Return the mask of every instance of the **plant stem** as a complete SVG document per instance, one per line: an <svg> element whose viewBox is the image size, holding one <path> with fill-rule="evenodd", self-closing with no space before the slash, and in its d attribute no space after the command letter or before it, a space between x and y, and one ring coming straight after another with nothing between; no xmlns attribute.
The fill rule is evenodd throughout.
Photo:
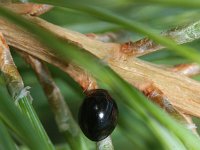
<svg viewBox="0 0 200 150"><path fill-rule="evenodd" d="M46 96L47 96L48 102L54 114L55 120L59 129L61 133L63 133L67 141L72 149L85 149L87 147L82 138L80 132L79 128L72 115L71 112L60 91L53 79L48 69L45 65L44 63L33 57L29 55L25 55L21 54L25 59L32 67L36 74L40 83L41 84Z"/></svg>
<svg viewBox="0 0 200 150"><path fill-rule="evenodd" d="M108 137L101 141L97 142L97 150L114 150L112 143L111 137L109 135Z"/></svg>
<svg viewBox="0 0 200 150"><path fill-rule="evenodd" d="M2 48L0 50L0 59L1 61L0 68L2 72L6 82L7 88L9 92L16 104L29 119L35 128L37 132L37 133L43 141L44 146L45 144L46 150L53 150L54 148L44 129L31 104L32 100L31 96L28 90L28 88L24 88L24 84L22 79L15 65L13 60L8 46L2 34L0 32L0 44Z"/></svg>
<svg viewBox="0 0 200 150"><path fill-rule="evenodd" d="M197 21L188 25L173 28L161 34L164 37L166 37L174 41L178 44L181 44L188 43L200 38L200 21ZM152 40L148 38L144 38L135 42L129 42L128 45L130 50L131 48L132 52L132 57L136 57L148 54L161 49L165 48L165 46L158 44ZM121 46L126 45L127 45L127 43L125 43ZM131 57L128 59L132 59Z"/></svg>

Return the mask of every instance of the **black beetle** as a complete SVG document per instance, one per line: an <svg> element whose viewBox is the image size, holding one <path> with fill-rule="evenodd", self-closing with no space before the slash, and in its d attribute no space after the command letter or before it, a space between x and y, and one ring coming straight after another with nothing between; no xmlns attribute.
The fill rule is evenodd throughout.
<svg viewBox="0 0 200 150"><path fill-rule="evenodd" d="M86 137L93 141L100 141L104 139L110 135L116 126L117 122L118 113L118 109L117 105L113 99L106 90L102 89L93 89L95 90L91 90L86 93L86 97L83 102L80 108L78 116L79 122L80 127Z"/></svg>

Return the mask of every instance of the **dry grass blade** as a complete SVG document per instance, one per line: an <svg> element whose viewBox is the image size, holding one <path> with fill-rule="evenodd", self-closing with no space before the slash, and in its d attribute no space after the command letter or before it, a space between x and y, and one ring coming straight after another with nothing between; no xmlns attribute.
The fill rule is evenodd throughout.
<svg viewBox="0 0 200 150"><path fill-rule="evenodd" d="M16 97L24 87L24 85L21 77L17 69L11 56L9 48L1 32L0 35L0 67L5 79L8 90L14 100Z"/></svg>
<svg viewBox="0 0 200 150"><path fill-rule="evenodd" d="M169 68L168 69L168 70L179 73L180 74L185 75L189 77L196 76L194 75L199 75L200 73L200 65L194 63L192 64L184 64L176 65L175 67Z"/></svg>
<svg viewBox="0 0 200 150"><path fill-rule="evenodd" d="M25 15L28 14L34 16L38 16L42 14L47 12L48 11L53 8L52 6L44 4L40 4L28 3L8 3L6 4L7 5L3 4L4 6L12 11L16 12L16 13Z"/></svg>
<svg viewBox="0 0 200 150"><path fill-rule="evenodd" d="M200 38L200 33L199 29L200 21L198 21L196 22L183 27L174 28L163 33L161 35L168 38L173 40L178 44L182 44L194 41L195 40ZM135 42L129 42L122 44L122 48L123 48L127 51L128 49L129 58L136 57L151 53L155 51L163 49L165 47L156 43L152 40L148 38L144 38Z"/></svg>
<svg viewBox="0 0 200 150"><path fill-rule="evenodd" d="M85 35L90 38L96 40L108 43L109 42L114 42L122 40L128 37L127 33L122 31L117 31L119 32L108 32L101 34L88 33L86 34Z"/></svg>
<svg viewBox="0 0 200 150"><path fill-rule="evenodd" d="M79 128L71 113L71 112L61 93L60 89L58 88L51 75L47 67L44 63L33 57L28 55L23 55L22 53L22 55L25 59L32 67L35 72L48 100L48 102L54 114L54 117L60 132L64 135L69 144L72 149L79 149L82 147L84 147L85 143L80 139L82 139Z"/></svg>
<svg viewBox="0 0 200 150"><path fill-rule="evenodd" d="M146 89L146 85L153 84L157 88L163 92L165 96L169 99L172 105L178 110L191 115L200 117L200 93L200 83L184 76L176 73L159 68L149 63L142 61L138 59L128 59L127 55L123 55L120 51L120 44L110 43L105 43L91 39L86 36L76 32L71 31L49 23L41 19L28 17L28 19L54 33L60 37L66 40L66 42L71 42L79 47L88 51L107 62L109 66L119 74L123 78L133 85L137 87L142 90ZM84 73L81 69L60 60L59 56L56 56L52 53L48 51L46 47L45 47L28 33L17 27L1 19L0 24L0 31L5 34L9 44L29 54L55 65L64 71L75 77L76 81L84 81L87 85L93 83L88 77L87 73ZM78 75L78 77L73 75ZM85 78L87 80L82 80Z"/></svg>
<svg viewBox="0 0 200 150"><path fill-rule="evenodd" d="M48 101L52 109L55 116L55 119L59 128L60 132L64 132L67 131L71 134L73 135L77 135L79 130L77 125L74 120L70 111L67 104L65 102L64 98L61 93L59 88L57 86L50 74L50 73L44 63L43 63L37 59L36 59L31 56L23 55L23 56L26 60L31 66L35 72L39 80L48 99Z"/></svg>
<svg viewBox="0 0 200 150"><path fill-rule="evenodd" d="M163 93L170 101L172 105L180 111L184 112L184 113L200 117L199 107L200 105L199 101L200 97L199 93L200 91L199 89L200 85L198 82L188 78L183 75L161 69L162 68L157 68L152 65L137 59L136 59L132 61L121 62L114 60L109 61L109 63L116 72L117 72L125 79L130 83L131 83L137 87L142 90L144 90L147 88L149 84L153 84L156 88L160 89Z"/></svg>

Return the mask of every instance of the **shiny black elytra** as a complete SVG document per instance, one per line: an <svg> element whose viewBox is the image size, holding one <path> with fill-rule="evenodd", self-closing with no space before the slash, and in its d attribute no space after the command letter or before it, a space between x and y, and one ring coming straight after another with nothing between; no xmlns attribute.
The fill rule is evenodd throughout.
<svg viewBox="0 0 200 150"><path fill-rule="evenodd" d="M110 135L114 129L117 123L118 110L117 106L115 102L111 97L106 90L100 89L96 89L90 91L86 93L86 97L83 102L80 108L78 116L79 122L80 127L86 137L93 141L100 141L104 139Z"/></svg>

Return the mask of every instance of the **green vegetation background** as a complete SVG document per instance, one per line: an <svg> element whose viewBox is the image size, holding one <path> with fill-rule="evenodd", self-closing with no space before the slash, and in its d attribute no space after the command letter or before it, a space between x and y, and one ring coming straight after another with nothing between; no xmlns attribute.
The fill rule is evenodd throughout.
<svg viewBox="0 0 200 150"><path fill-rule="evenodd" d="M184 25L196 21L200 19L200 9L193 7L189 7L180 5L181 7L175 4L168 5L166 4L148 3L124 1L113 1L105 1L99 2L95 0L92 4L97 6L100 8L104 8L117 13L128 19L136 21L154 29L154 33L159 33L180 25ZM132 112L126 105L123 105L123 101L117 101L120 109L120 126L116 128L116 129L112 135L113 143L116 150L127 149L144 149L161 150L164 145L159 140L149 128L148 122L141 121L139 117ZM146 37L144 35L139 34L136 32L132 32L119 25L113 23L109 23L98 19L88 14L67 8L56 7L46 14L42 15L43 18L53 23L69 29L84 33L95 33L116 32L120 32L124 35L118 42L133 41ZM64 145L63 149L65 149L67 145L65 140L59 132L54 120L53 115L48 105L47 100L37 79L34 73L28 65L22 60L18 54L12 51L12 55L26 86L31 86L30 92L34 100L33 105L48 134L55 145ZM75 118L77 119L77 115L78 109L83 98L82 92L79 86L71 80L72 79L54 66L48 65L54 78L71 110ZM170 50L166 49L161 51L160 51L141 57L141 59L158 64L163 64L167 66L170 66L182 63L187 63L192 61L177 54ZM200 47L199 40L193 42L185 45L195 48L199 51ZM91 148L94 148L94 143L87 141L91 146ZM197 122L197 126L199 126L199 119L194 118L195 122ZM196 76L194 80L200 80L200 76Z"/></svg>

